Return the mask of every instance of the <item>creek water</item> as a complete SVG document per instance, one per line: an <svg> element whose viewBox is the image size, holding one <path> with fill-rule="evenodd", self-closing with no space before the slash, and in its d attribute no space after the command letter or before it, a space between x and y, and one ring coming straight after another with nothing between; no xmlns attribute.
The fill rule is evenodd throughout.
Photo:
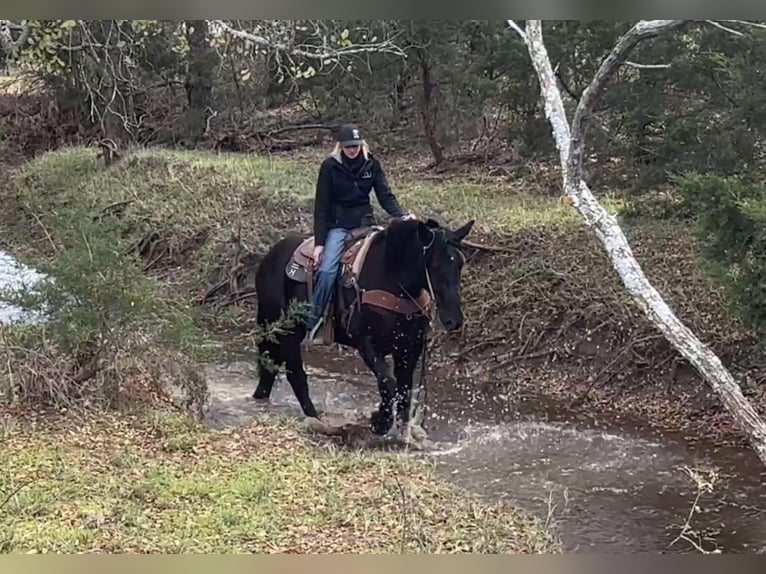
<svg viewBox="0 0 766 574"><path fill-rule="evenodd" d="M31 288L41 280L44 276L33 269L18 262L9 254L0 249L0 289L19 290ZM37 319L35 314L6 301L0 300L0 325L9 323L31 321Z"/></svg>
<svg viewBox="0 0 766 574"><path fill-rule="evenodd" d="M688 515L698 489L682 468L715 468L720 474L713 493L702 496L690 525L696 532L709 534L713 539L703 546L730 553L761 553L766 551L766 476L758 460L747 450L692 446L678 437L653 435L637 427L618 422L580 418L539 397L488 396L464 381L429 381L428 414L425 426L435 446L424 453L413 453L435 464L438 474L491 500L506 500L551 522L566 552L633 553L674 553L695 551L683 539L672 544ZM257 403L250 398L257 380L257 368L252 356L242 356L207 367L211 394L209 423L217 427L239 424L268 411L301 416L300 409L283 374L277 379L270 403ZM320 411L335 413L368 413L376 407L378 398L375 380L355 355L313 352L306 360L312 398Z"/></svg>
<svg viewBox="0 0 766 574"><path fill-rule="evenodd" d="M617 421L579 417L542 398L489 394L463 381L429 381L427 430L435 448L417 455L434 462L439 472L450 480L491 500L506 500L543 518L550 517L566 552L681 552L693 550L683 540L669 548L687 517L697 489L682 471L683 465L715 467L721 475L713 493L702 497L692 523L694 530L710 532L722 552L766 553L766 473L750 451L687 444L681 437L650 434L639 426ZM279 377L268 405L250 399L258 378L254 355L241 354L208 366L207 376L211 393L209 423L216 427L238 425L270 411L301 416L300 409L283 374ZM375 381L355 354L328 352L306 357L312 397L320 410L335 413L371 412L379 401ZM0 287L32 286L42 276L0 251ZM0 323L35 320L27 311L0 301Z"/></svg>

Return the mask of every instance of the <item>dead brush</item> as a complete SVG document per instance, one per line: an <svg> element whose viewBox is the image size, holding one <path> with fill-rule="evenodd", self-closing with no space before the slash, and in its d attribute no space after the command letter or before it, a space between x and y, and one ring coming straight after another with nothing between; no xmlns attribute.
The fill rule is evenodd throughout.
<svg viewBox="0 0 766 574"><path fill-rule="evenodd" d="M122 340L119 345L105 345L89 355L82 353L77 355L64 351L53 341L40 333L34 337L21 337L4 329L0 334L0 359L5 367L0 374L0 391L6 403L39 408L69 409L81 407L114 408L126 405L165 403L200 417L204 416L208 395L207 385L195 362L182 353L158 346L149 335L134 333Z"/></svg>
<svg viewBox="0 0 766 574"><path fill-rule="evenodd" d="M683 363L633 302L592 237L582 226L562 224L557 226L533 227L499 237L489 238L493 250L476 249L469 255L462 290L466 319L464 330L458 338L442 338L440 353L443 361L455 361L466 365L472 376L488 377L523 364L556 364L576 372L589 383L589 390L612 384L639 384L649 379L661 381L671 378ZM680 227L668 229L645 223L628 228L636 254L657 288L678 309L679 315L705 337L721 357L758 369L752 333L728 313L720 288L695 265L695 243L691 230Z"/></svg>

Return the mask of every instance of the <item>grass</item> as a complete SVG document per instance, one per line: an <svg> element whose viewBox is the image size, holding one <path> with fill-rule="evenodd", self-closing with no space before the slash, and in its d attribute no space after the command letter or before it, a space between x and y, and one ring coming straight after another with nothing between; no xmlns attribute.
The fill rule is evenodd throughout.
<svg viewBox="0 0 766 574"><path fill-rule="evenodd" d="M106 208L127 202L120 217L130 222L134 241L154 231L165 241L166 262L162 283L188 302L230 274L236 251L229 248L233 242L251 253L263 253L268 246L290 230L309 231L315 179L322 152L267 156L145 149L131 149L119 163L107 168L96 157L96 150L74 147L46 154L27 164L13 180L24 208L7 209L9 237L16 246L34 246L30 263L37 257L52 255L50 245L61 240L49 231L58 211L76 205L84 212L98 215ZM576 211L556 198L522 188L522 183L439 176L417 170L396 158L387 161L389 181L404 207L424 216L438 214L454 225L477 219L471 238L502 245L507 253L473 258L464 278L465 340L477 341L486 336L504 335L502 345L533 353L574 320L588 328L600 327L608 356L620 351L629 337L644 338L655 331L632 302L605 256L598 240L583 225ZM646 216L634 216L623 225L637 258L652 281L685 322L707 339L726 345L746 339L748 335L726 307L719 286L699 268L692 225L687 221L653 219L651 209ZM617 194L600 194L605 207L613 213L629 214L632 206ZM670 368L667 345L643 351ZM221 323L248 322L230 310ZM205 236L200 246L184 247L202 232Z"/></svg>
<svg viewBox="0 0 766 574"><path fill-rule="evenodd" d="M0 548L12 551L301 551L393 552L406 551L544 551L552 547L540 527L508 506L489 506L435 479L426 468L396 457L318 449L285 421L262 422L227 433L204 433L163 417L148 421L117 415L99 421L57 417L33 430L20 418L1 452L2 495L24 485L2 508ZM403 206L423 216L439 215L454 225L476 218L475 234L503 247L504 253L477 254L466 268L463 285L465 328L455 339L459 350L485 344L463 360L494 370L496 354L543 356L551 348L557 361L525 376L521 363L512 363L513 377L490 372L494 385L522 385L524 376L537 389L558 368L569 368L577 381L603 374L594 393L602 403L622 398L634 410L644 404L637 389L673 370L673 351L630 300L596 240L584 227L575 211L558 200L509 185L454 179L426 179L425 174L391 168L388 177ZM154 232L165 242L166 256L160 283L176 298L188 302L226 273L234 256L227 247L233 242L257 254L289 230L308 231L318 160L314 159L136 149L110 168L103 165L93 149L69 148L43 155L25 165L4 190L6 239L31 262L57 257L67 238L57 230L80 224L66 219L68 212L96 216L116 211L134 241ZM698 267L690 224L638 218L624 227L632 248L651 280L688 325L718 349L748 349L748 333L727 313L718 290ZM431 362L443 361L450 373L457 371L437 340ZM621 212L625 205L611 197L602 202L611 212ZM200 232L205 236L199 247L187 247Z"/></svg>
<svg viewBox="0 0 766 574"><path fill-rule="evenodd" d="M0 525L0 548L4 552L121 552L194 553L224 552L377 553L381 552L492 553L557 552L558 546L541 524L504 504L491 505L437 479L430 468L401 455L370 454L313 445L294 423L277 417L225 432L206 432L185 418L159 410L148 413L40 415L7 414L1 419L0 476Z"/></svg>
<svg viewBox="0 0 766 574"><path fill-rule="evenodd" d="M222 238L232 231L234 226L241 225L247 241L261 243L260 239L272 240L276 231L284 231L296 223L295 215L310 215L318 163L281 156L264 157L251 155L159 150L133 150L120 164L107 168L97 159L95 149L69 148L49 153L27 164L17 181L22 191L22 197L32 204L37 197L41 207L54 210L75 202L96 214L108 206L130 202L124 213L137 221L146 220L165 227L190 228L211 228L215 236ZM392 187L405 208L421 213L437 212L447 219L457 222L470 218L477 219L477 228L495 232L558 221L576 221L576 214L556 199L538 197L515 189L462 181L426 180L410 173L400 177L388 174ZM45 221L45 210L41 210L41 222ZM306 228L306 221L300 221L299 227Z"/></svg>

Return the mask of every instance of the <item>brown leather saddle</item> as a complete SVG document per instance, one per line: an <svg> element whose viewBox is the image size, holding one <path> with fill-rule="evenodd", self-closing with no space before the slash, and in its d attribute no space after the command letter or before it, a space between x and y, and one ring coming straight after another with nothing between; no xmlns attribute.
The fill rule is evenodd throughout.
<svg viewBox="0 0 766 574"><path fill-rule="evenodd" d="M341 258L341 276L345 276L350 272L357 276L360 271L370 243L374 237L382 228L377 226L367 226L351 230L344 240L344 246ZM286 276L295 281L308 284L310 298L314 282L313 271L313 263L314 237L310 236L300 243L293 253L285 269Z"/></svg>
<svg viewBox="0 0 766 574"><path fill-rule="evenodd" d="M348 313L353 313L355 307L362 304L367 304L387 309L411 317L429 315L432 309L433 302L428 292L424 290L414 298L401 298L382 290L359 290L357 281L370 245L374 237L384 228L377 226L353 229L345 239L336 288L345 287L354 287L357 293L357 301L348 309L341 308L347 328L350 320ZM293 253L285 268L285 273L290 279L307 285L309 302L313 297L314 275L313 263L314 237L310 236L301 242ZM328 320L325 325L324 334L325 341L332 342L334 338L333 322ZM332 316L333 304L332 300L323 313L327 316Z"/></svg>

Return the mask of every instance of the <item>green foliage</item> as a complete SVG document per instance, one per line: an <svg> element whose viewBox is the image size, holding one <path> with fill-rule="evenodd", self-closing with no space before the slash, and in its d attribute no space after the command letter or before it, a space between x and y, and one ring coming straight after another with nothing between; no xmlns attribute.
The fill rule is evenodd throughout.
<svg viewBox="0 0 766 574"><path fill-rule="evenodd" d="M332 552L517 553L559 552L560 546L548 524L510 505L486 503L472 493L448 484L429 468L405 456L316 447L290 422L272 416L228 432L207 432L175 417L163 416L148 422L141 416L100 414L75 418L51 415L33 425L24 419L7 419L14 424L0 445L0 551L17 553L84 552L131 553L238 553L245 552L324 553ZM401 520L404 503L413 515L413 520Z"/></svg>
<svg viewBox="0 0 766 574"><path fill-rule="evenodd" d="M32 168L29 177L20 179L19 198L28 215L28 220L19 224L44 227L46 238L56 247L45 257L38 257L31 263L48 276L29 291L4 293L4 298L31 310L42 319L38 324L9 328L4 334L4 351L17 375L5 382L12 395L43 401L61 402L72 399L71 393L112 401L121 393L120 385L124 374L118 366L122 358L145 360L147 364L160 357L192 357L197 352L200 334L194 325L192 309L187 303L171 296L154 280L145 275L141 263L132 252L131 223L118 217L104 217L81 202L55 202L32 183L38 181ZM38 358L47 354L50 368L24 369L32 355ZM30 388L43 389L47 383L57 389L50 393L30 392ZM71 163L72 173L89 166L84 164ZM83 393L83 388L92 380L96 381L95 388ZM60 172L59 187L68 181ZM57 162L53 161L52 172L56 173Z"/></svg>
<svg viewBox="0 0 766 574"><path fill-rule="evenodd" d="M766 186L760 182L750 182L740 178L709 175L690 174L675 179L679 189L696 213L703 252L710 264L710 269L727 287L733 302L745 321L762 335L766 335Z"/></svg>

